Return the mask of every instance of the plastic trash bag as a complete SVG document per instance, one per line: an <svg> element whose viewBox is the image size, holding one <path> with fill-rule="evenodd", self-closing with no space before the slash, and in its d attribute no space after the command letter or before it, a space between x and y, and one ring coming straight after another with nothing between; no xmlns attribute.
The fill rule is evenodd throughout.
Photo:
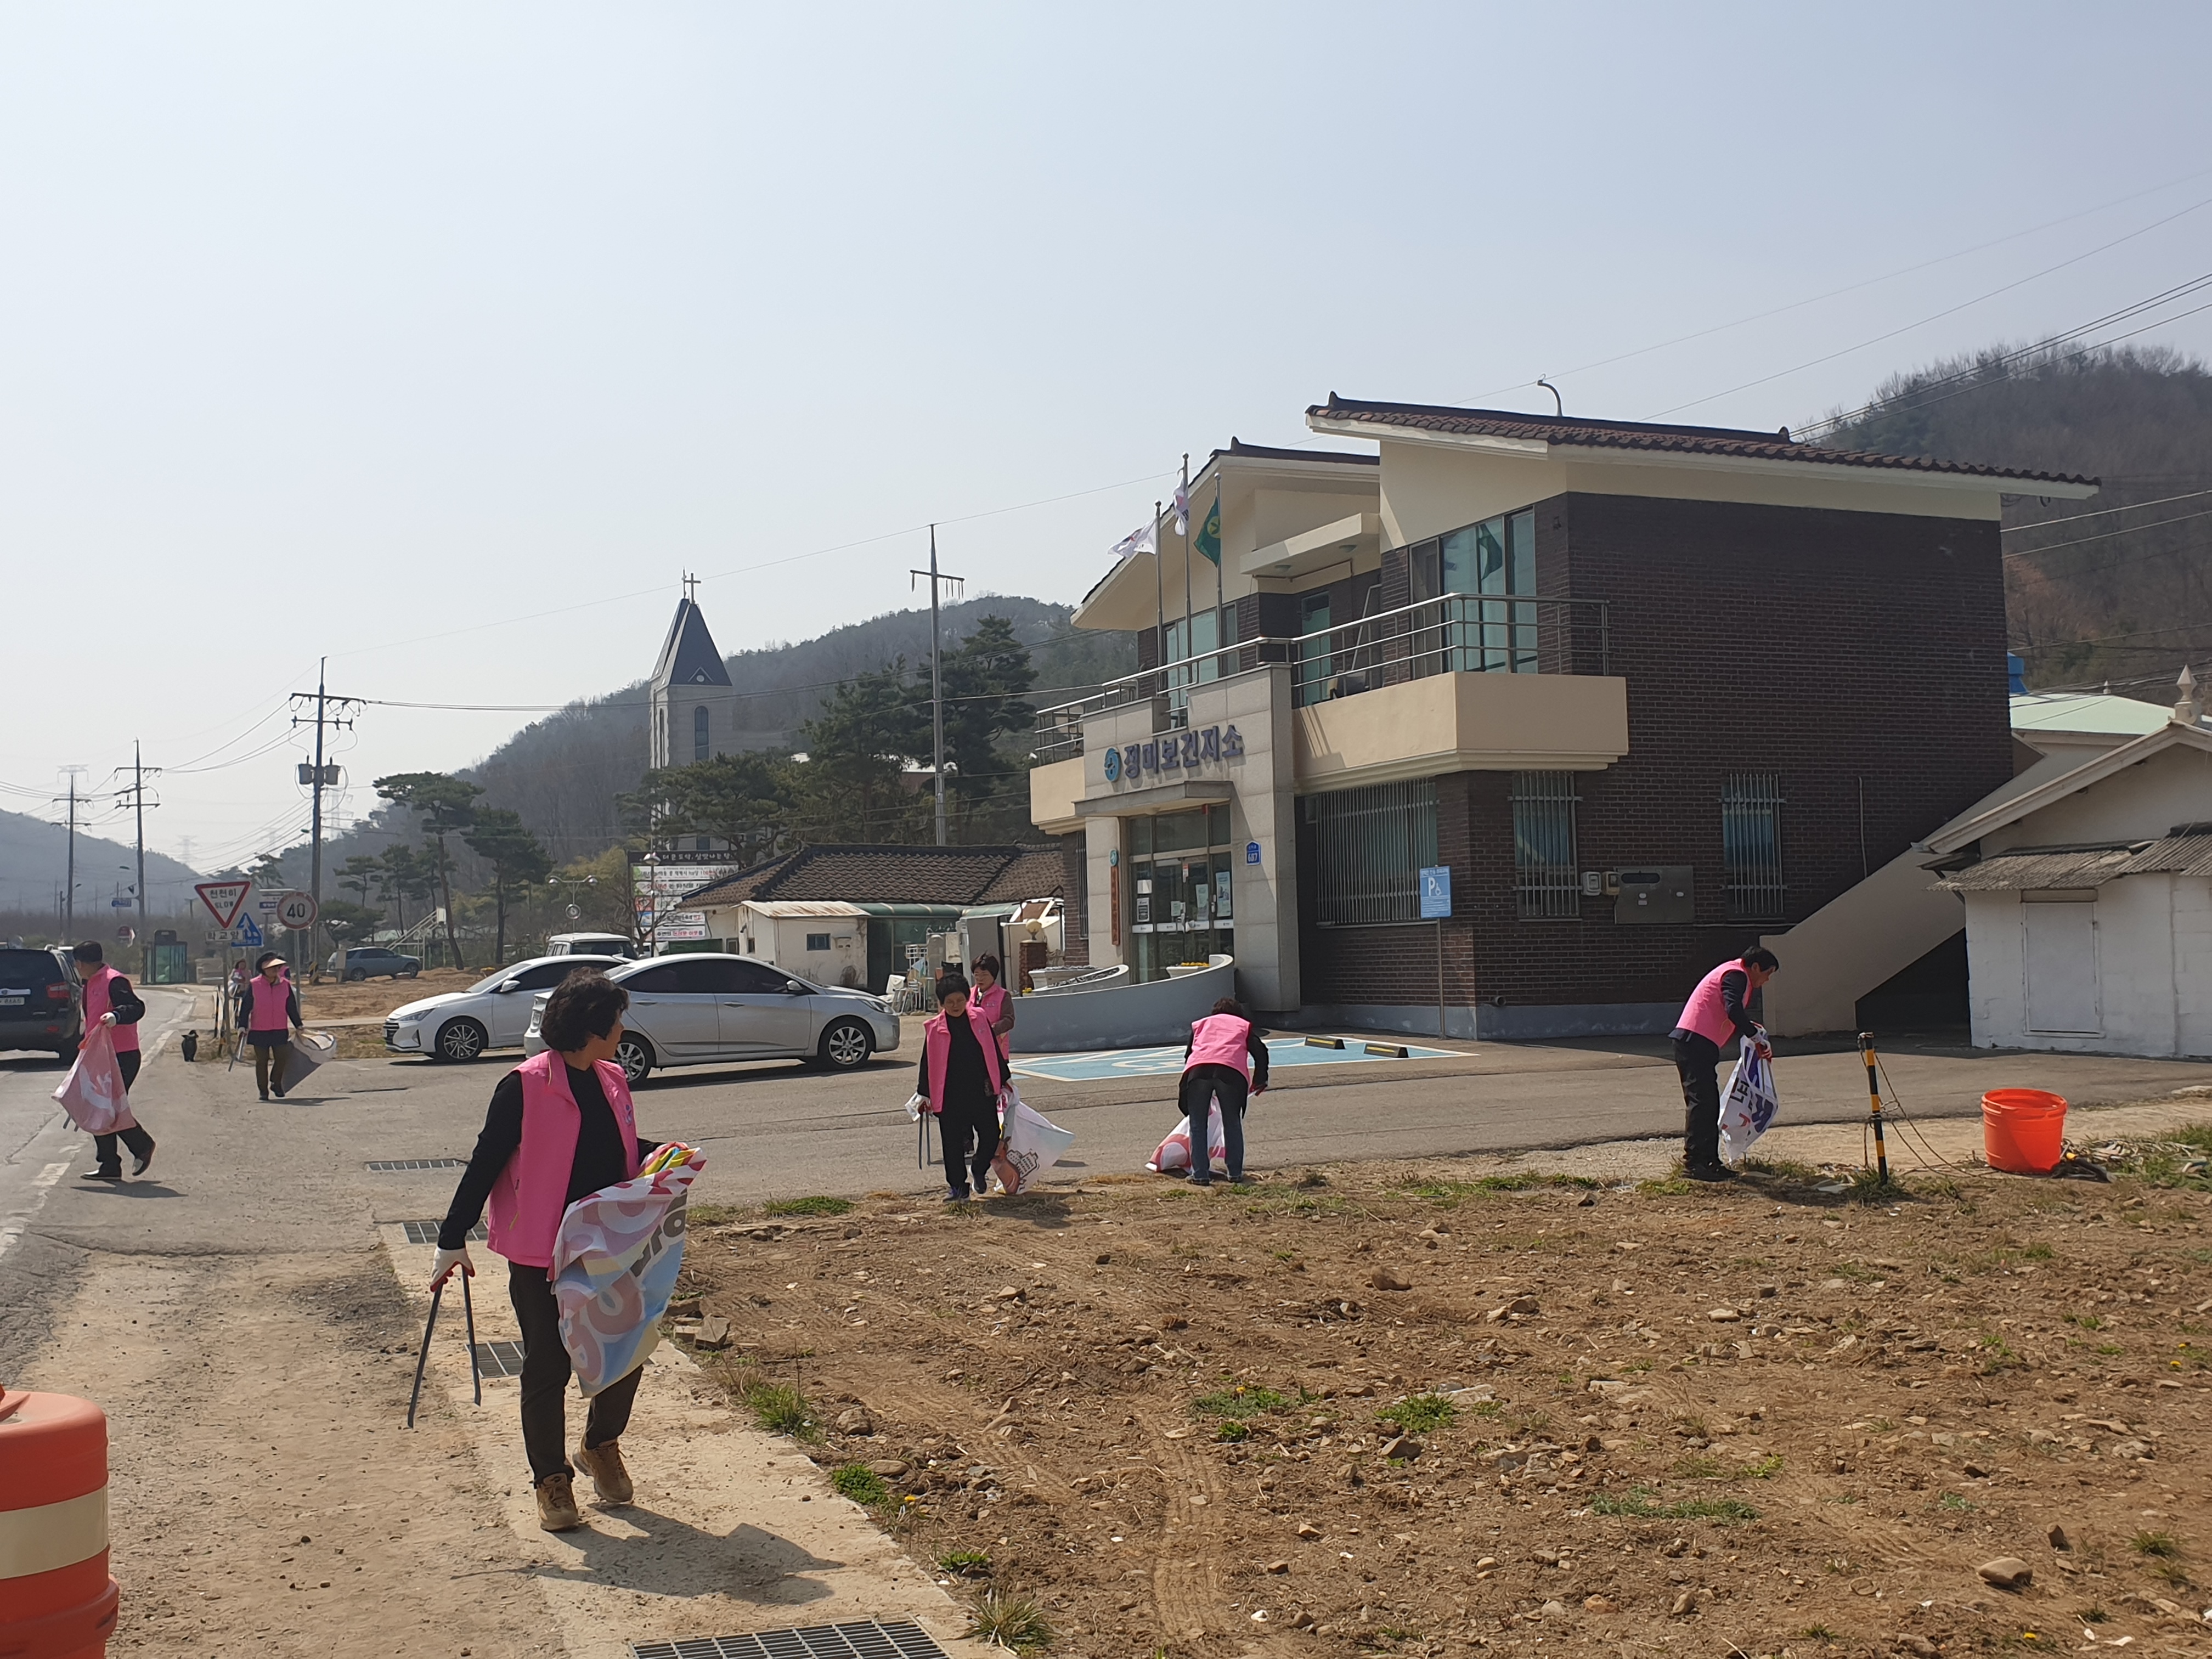
<svg viewBox="0 0 2212 1659"><path fill-rule="evenodd" d="M1007 1194L1019 1194L1034 1184L1043 1170L1052 1167L1073 1144L1075 1133L1050 1122L1011 1092L998 1150L991 1168Z"/></svg>
<svg viewBox="0 0 2212 1659"><path fill-rule="evenodd" d="M334 1057L337 1045L333 1036L323 1032L294 1031L289 1042L291 1056L287 1064L286 1089L289 1091L326 1061Z"/></svg>
<svg viewBox="0 0 2212 1659"><path fill-rule="evenodd" d="M922 1115L933 1109L926 1097L918 1092L911 1093L904 1106L905 1112L910 1122L917 1121Z"/></svg>
<svg viewBox="0 0 2212 1659"><path fill-rule="evenodd" d="M1753 1144L1771 1124L1778 1108L1771 1060L1761 1054L1757 1042L1746 1042L1723 1096L1719 1112L1720 1148L1723 1163L1734 1166L1744 1158Z"/></svg>
<svg viewBox="0 0 2212 1659"><path fill-rule="evenodd" d="M570 1358L581 1393L588 1399L641 1365L660 1339L659 1322L672 1297L684 1252L687 1194L704 1160L690 1148L670 1143L686 1161L598 1190L567 1206L556 1237L551 1268L561 1340Z"/></svg>
<svg viewBox="0 0 2212 1659"><path fill-rule="evenodd" d="M85 1036L79 1053L67 1076L53 1094L72 1121L87 1133L106 1134L137 1126L129 1107L127 1092L117 1059L111 1028L95 1024Z"/></svg>
<svg viewBox="0 0 2212 1659"><path fill-rule="evenodd" d="M1192 1161L1188 1133L1188 1120L1186 1115L1160 1145L1146 1167L1150 1170L1164 1173L1189 1168ZM1210 1107L1207 1133L1209 1168L1218 1165L1225 1175L1226 1168L1225 1138L1220 1106L1217 1098Z"/></svg>

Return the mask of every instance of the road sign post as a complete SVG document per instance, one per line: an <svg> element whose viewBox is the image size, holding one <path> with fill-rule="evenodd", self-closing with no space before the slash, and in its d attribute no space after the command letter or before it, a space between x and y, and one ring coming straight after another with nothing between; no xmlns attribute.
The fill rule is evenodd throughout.
<svg viewBox="0 0 2212 1659"><path fill-rule="evenodd" d="M1419 913L1422 919L1434 921L1439 1038L1446 1034L1446 999L1443 922L1451 915L1451 884L1449 866L1422 866L1419 871Z"/></svg>
<svg viewBox="0 0 2212 1659"><path fill-rule="evenodd" d="M252 888L251 881L235 880L196 884L195 890L204 906L214 917L219 928L228 929L232 927Z"/></svg>
<svg viewBox="0 0 2212 1659"><path fill-rule="evenodd" d="M295 891L283 895L277 901L275 914L278 925L301 933L313 927L319 915L319 906L310 894Z"/></svg>

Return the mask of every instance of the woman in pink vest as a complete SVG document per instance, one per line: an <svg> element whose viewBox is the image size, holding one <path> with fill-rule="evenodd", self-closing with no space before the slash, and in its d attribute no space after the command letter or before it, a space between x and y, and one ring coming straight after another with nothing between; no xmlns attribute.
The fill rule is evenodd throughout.
<svg viewBox="0 0 2212 1659"><path fill-rule="evenodd" d="M289 1054L290 1031L301 1029L301 1008L283 958L273 951L265 953L257 963L257 975L247 981L242 1012L246 1027L246 1041L253 1049L256 1082L260 1098L284 1098L284 1073Z"/></svg>
<svg viewBox="0 0 2212 1659"><path fill-rule="evenodd" d="M574 1471L565 1455L564 1393L573 1369L561 1337L550 1273L559 1224L569 1203L635 1176L656 1145L637 1137L630 1094L615 1056L629 994L597 971L579 971L562 981L549 1000L538 1028L548 1048L505 1075L495 1090L484 1126L440 1231L432 1283L441 1285L455 1268L475 1276L466 1241L489 1200L489 1248L509 1261L509 1296L523 1332L525 1360L520 1382L520 1415L542 1528L562 1532L582 1524L572 1487ZM634 1492L619 1448L643 1369L641 1365L592 1397L574 1462L592 1476L602 1507L626 1504Z"/></svg>
<svg viewBox="0 0 2212 1659"><path fill-rule="evenodd" d="M83 988L83 1024L88 1035L94 1026L110 1029L118 1067L127 1094L139 1072L142 1059L137 1025L147 1010L125 976L105 963L103 948L98 941L86 940L75 946L72 952ZM95 1136L97 1165L89 1178L116 1182L123 1179L118 1142L128 1146L134 1157L133 1176L145 1174L153 1161L156 1142L143 1127L136 1124L114 1133Z"/></svg>
<svg viewBox="0 0 2212 1659"><path fill-rule="evenodd" d="M1224 1127L1227 1178L1232 1184L1244 1181L1243 1119L1249 1097L1264 1092L1268 1084L1268 1054L1262 1035L1236 998L1222 998L1213 1006L1212 1012L1192 1026L1180 1086L1180 1103L1187 1121L1192 1152L1190 1180L1194 1186L1212 1186L1208 1129L1212 1102L1219 1100Z"/></svg>
<svg viewBox="0 0 2212 1659"><path fill-rule="evenodd" d="M1723 1047L1733 1039L1754 1044L1768 1054L1762 1029L1749 1016L1748 1001L1779 967L1778 957L1759 947L1716 967L1703 977L1686 1004L1671 1038L1686 1103L1683 1164L1686 1177L1700 1181L1724 1181L1733 1177L1719 1152L1720 1093L1717 1073Z"/></svg>
<svg viewBox="0 0 2212 1659"><path fill-rule="evenodd" d="M1001 960L992 953L979 954L973 965L974 984L969 1001L979 1012L997 1037L1002 1059L1010 1054L1010 1035L1015 1023L1012 998L1002 982L1003 974Z"/></svg>
<svg viewBox="0 0 2212 1659"><path fill-rule="evenodd" d="M916 1091L938 1118L949 1203L964 1203L970 1197L970 1176L976 1195L984 1193L1000 1133L997 1104L1006 1076L998 1038L969 994L968 981L957 973L947 973L936 983L941 1012L926 1024Z"/></svg>

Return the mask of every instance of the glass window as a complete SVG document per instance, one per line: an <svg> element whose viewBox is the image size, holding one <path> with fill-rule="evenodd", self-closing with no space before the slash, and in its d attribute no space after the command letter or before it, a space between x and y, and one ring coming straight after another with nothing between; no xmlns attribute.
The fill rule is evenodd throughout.
<svg viewBox="0 0 2212 1659"><path fill-rule="evenodd" d="M1326 630L1331 628L1330 596L1326 590L1300 596L1300 611L1298 661L1294 665L1293 706L1303 706L1327 699L1331 658L1331 641Z"/></svg>
<svg viewBox="0 0 2212 1659"><path fill-rule="evenodd" d="M1783 803L1778 774L1737 774L1725 778L1722 797L1724 879L1728 913L1732 920L1778 918L1786 913L1786 897L1779 842L1779 807Z"/></svg>
<svg viewBox="0 0 2212 1659"><path fill-rule="evenodd" d="M1577 919L1579 915L1579 874L1576 865L1574 774L1566 772L1516 772L1512 790L1512 805L1517 915L1522 919Z"/></svg>
<svg viewBox="0 0 2212 1659"><path fill-rule="evenodd" d="M1417 620L1424 641L1418 647L1432 665L1429 672L1537 672L1536 606L1501 601L1535 592L1535 514L1526 511L1466 526L1408 549L1409 571L1414 600L1445 599L1437 614ZM1449 602L1455 595L1474 595L1479 602Z"/></svg>
<svg viewBox="0 0 2212 1659"><path fill-rule="evenodd" d="M1209 813L1204 809L1158 814L1151 820L1152 834L1152 850L1159 853L1176 852L1188 848L1202 848L1209 845Z"/></svg>
<svg viewBox="0 0 2212 1659"><path fill-rule="evenodd" d="M670 994L679 990L678 963L670 963L657 965L626 976L621 982L624 989L633 994Z"/></svg>
<svg viewBox="0 0 2212 1659"><path fill-rule="evenodd" d="M708 708L702 704L695 708L693 721L694 750L694 760L702 762L709 758L709 718Z"/></svg>
<svg viewBox="0 0 2212 1659"><path fill-rule="evenodd" d="M1419 919L1418 870L1437 863L1435 782L1428 779L1307 796L1307 819L1315 830L1316 918L1323 925L1353 925Z"/></svg>
<svg viewBox="0 0 2212 1659"><path fill-rule="evenodd" d="M832 948L831 934L824 933L807 933L805 949L811 952L827 952Z"/></svg>

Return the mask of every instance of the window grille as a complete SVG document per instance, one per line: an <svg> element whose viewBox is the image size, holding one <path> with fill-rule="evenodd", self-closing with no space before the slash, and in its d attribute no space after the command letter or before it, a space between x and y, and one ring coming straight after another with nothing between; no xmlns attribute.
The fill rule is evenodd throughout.
<svg viewBox="0 0 2212 1659"><path fill-rule="evenodd" d="M1576 850L1574 774L1559 771L1516 772L1511 790L1517 914L1523 920L1577 919L1580 913L1580 885Z"/></svg>
<svg viewBox="0 0 2212 1659"><path fill-rule="evenodd" d="M1435 780L1426 779L1307 796L1306 815L1315 831L1316 918L1323 925L1346 926L1418 920L1419 868L1437 864Z"/></svg>
<svg viewBox="0 0 2212 1659"><path fill-rule="evenodd" d="M1735 774L1725 778L1721 802L1725 895L1730 920L1770 919L1782 917L1786 912L1786 889L1783 878L1778 811L1784 802L1777 774Z"/></svg>

